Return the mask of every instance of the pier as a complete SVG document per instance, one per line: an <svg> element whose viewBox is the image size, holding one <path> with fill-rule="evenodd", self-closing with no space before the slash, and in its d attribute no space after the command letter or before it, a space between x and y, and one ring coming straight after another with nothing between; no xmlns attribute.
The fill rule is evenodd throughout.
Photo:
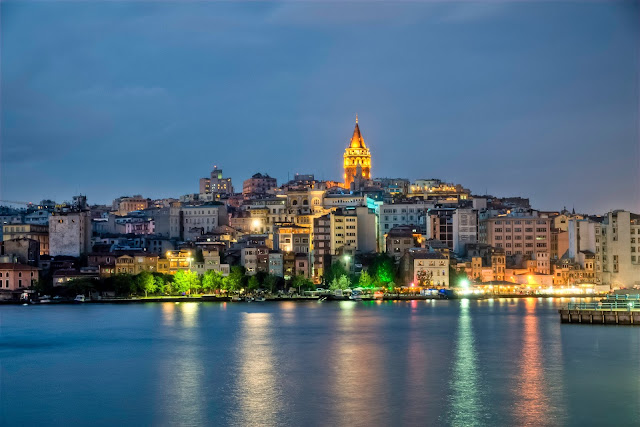
<svg viewBox="0 0 640 427"><path fill-rule="evenodd" d="M585 302L569 303L567 307L559 310L561 323L607 324L632 325L640 325L640 295L610 295L600 301L587 303Z"/></svg>

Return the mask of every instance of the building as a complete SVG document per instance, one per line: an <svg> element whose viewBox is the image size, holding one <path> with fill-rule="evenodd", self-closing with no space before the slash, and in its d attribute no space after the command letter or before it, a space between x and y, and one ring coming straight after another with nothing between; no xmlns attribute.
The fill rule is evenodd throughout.
<svg viewBox="0 0 640 427"><path fill-rule="evenodd" d="M640 286L640 215L621 210L610 212L604 216L602 223L595 226L596 258L596 275L600 275L602 284L609 285L613 288ZM581 247L586 246L581 242Z"/></svg>
<svg viewBox="0 0 640 427"><path fill-rule="evenodd" d="M284 252L299 253L303 253L307 254L310 252L311 242L311 235L312 231L311 228L304 227L293 225L286 226L279 226L276 235L277 237L274 249Z"/></svg>
<svg viewBox="0 0 640 427"><path fill-rule="evenodd" d="M158 255L145 253L139 253L137 254L120 256L115 259L115 274L127 274L136 275L144 271L152 273L154 272L158 272Z"/></svg>
<svg viewBox="0 0 640 427"><path fill-rule="evenodd" d="M112 206L112 211L115 211L116 215L122 216L126 215L130 212L135 211L146 209L148 208L148 199L143 198L141 195L135 195L131 197L121 197L113 201Z"/></svg>
<svg viewBox="0 0 640 427"><path fill-rule="evenodd" d="M256 247L247 247L242 249L241 254L241 264L246 270L247 275L254 275L258 272L269 272L269 249L265 246L258 246Z"/></svg>
<svg viewBox="0 0 640 427"><path fill-rule="evenodd" d="M422 239L422 235L417 227L407 226L398 226L389 231L386 236L386 252L398 262L407 250L421 246Z"/></svg>
<svg viewBox="0 0 640 427"><path fill-rule="evenodd" d="M256 173L252 177L248 179L243 182L243 197L246 199L256 196L265 195L273 192L273 190L277 188L277 180L271 177L267 174Z"/></svg>
<svg viewBox="0 0 640 427"><path fill-rule="evenodd" d="M229 195L233 194L232 178L224 178L223 175L222 169L218 169L216 165L208 178L201 178L199 182L199 194L206 194Z"/></svg>
<svg viewBox="0 0 640 427"><path fill-rule="evenodd" d="M32 224L24 224L17 224L3 225L3 241L18 239L30 239L38 242L40 255L49 255L49 229L48 225Z"/></svg>
<svg viewBox="0 0 640 427"><path fill-rule="evenodd" d="M184 236L184 240L196 240L196 238L215 229L219 226L228 224L228 217L226 207L223 203L213 202L202 205L196 205L182 206L182 227Z"/></svg>
<svg viewBox="0 0 640 427"><path fill-rule="evenodd" d="M418 286L423 278L428 278L427 283L424 284L425 287L443 287L447 288L450 286L449 277L449 269L450 261L448 256L443 253L420 248L421 249L408 249L401 259L399 269L399 276L402 282L397 285L406 286L413 285Z"/></svg>
<svg viewBox="0 0 640 427"><path fill-rule="evenodd" d="M427 235L429 239L435 239L444 243L452 251L454 247L454 231L453 216L456 211L456 208L431 208L427 210L426 217Z"/></svg>
<svg viewBox="0 0 640 427"><path fill-rule="evenodd" d="M356 175L358 165L362 168L362 177L365 179L371 179L371 156L369 148L367 148L364 141L359 128L357 115L354 131L349 146L345 149L344 156L344 176L345 188L349 189Z"/></svg>
<svg viewBox="0 0 640 427"><path fill-rule="evenodd" d="M514 255L528 255L535 259L538 253L545 253L549 254L551 250L551 233L552 219L538 216L519 216L515 215L511 216L503 216L484 218L480 220L479 231L479 242L488 244L492 246L504 249L507 256Z"/></svg>
<svg viewBox="0 0 640 427"><path fill-rule="evenodd" d="M49 218L49 253L52 257L61 255L78 257L91 251L91 236L92 232L90 212L88 211L78 210L80 211L58 211L53 213Z"/></svg>
<svg viewBox="0 0 640 427"><path fill-rule="evenodd" d="M457 208L452 215L453 250L456 254L461 255L465 253L467 244L476 243L478 236L478 214L477 210L468 208Z"/></svg>
<svg viewBox="0 0 640 427"><path fill-rule="evenodd" d="M38 241L26 238L15 238L17 239L6 240L2 242L0 255L5 256L11 256L17 263L34 266L38 266L40 261L40 245Z"/></svg>
<svg viewBox="0 0 640 427"><path fill-rule="evenodd" d="M39 279L39 271L37 267L14 263L0 263L0 290L2 291L0 294L0 298L5 299L12 299L10 292L14 291L19 291L32 286Z"/></svg>
<svg viewBox="0 0 640 427"><path fill-rule="evenodd" d="M48 219L51 213L48 210L40 209L25 215L24 220L25 224L32 224L43 225L48 226Z"/></svg>
<svg viewBox="0 0 640 427"><path fill-rule="evenodd" d="M314 263L313 267L314 277L318 281L323 277L325 269L330 265L332 252L331 247L331 214L327 214L314 219L313 234L313 249Z"/></svg>
<svg viewBox="0 0 640 427"><path fill-rule="evenodd" d="M269 274L280 277L284 277L283 256L282 252L275 252L271 251L268 255Z"/></svg>

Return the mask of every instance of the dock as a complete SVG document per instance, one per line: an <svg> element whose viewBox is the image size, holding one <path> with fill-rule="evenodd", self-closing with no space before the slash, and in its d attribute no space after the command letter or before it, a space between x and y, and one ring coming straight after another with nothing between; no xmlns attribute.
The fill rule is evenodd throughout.
<svg viewBox="0 0 640 427"><path fill-rule="evenodd" d="M610 295L599 301L587 303L583 302L573 303L569 303L567 307L559 310L561 323L602 324L633 325L640 325L640 295L627 295Z"/></svg>

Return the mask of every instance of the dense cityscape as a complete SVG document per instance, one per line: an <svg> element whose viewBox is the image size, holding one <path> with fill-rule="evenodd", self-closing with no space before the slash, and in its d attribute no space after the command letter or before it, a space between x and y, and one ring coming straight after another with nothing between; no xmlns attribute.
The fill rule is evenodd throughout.
<svg viewBox="0 0 640 427"><path fill-rule="evenodd" d="M164 295L290 293L313 295L319 291L341 292L429 294L433 292L505 295L584 295L640 286L640 214L619 210L603 213L579 213L560 206L557 211L541 211L530 205L528 198L475 194L462 183L453 183L438 179L373 178L376 164L385 160L375 158L375 148L367 145L356 116L355 127L342 156L344 175L339 181L320 181L310 174L296 174L290 181L280 184L266 172L259 172L244 180L241 193L218 166L194 185L198 192L157 200L134 194L118 198L110 205L89 205L91 195L78 195L70 202L43 200L39 204L2 200L2 245L0 272L2 301L17 301L50 294L73 296L80 294L95 298Z"/></svg>

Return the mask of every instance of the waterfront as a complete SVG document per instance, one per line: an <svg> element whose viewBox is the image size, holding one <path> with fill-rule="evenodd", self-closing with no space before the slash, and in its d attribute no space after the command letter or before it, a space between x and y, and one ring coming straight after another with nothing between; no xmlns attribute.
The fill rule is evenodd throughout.
<svg viewBox="0 0 640 427"><path fill-rule="evenodd" d="M160 303L154 304L0 307L0 407L3 425L95 424L280 425L632 425L640 414L640 333L634 327L560 324L557 310L570 299L530 298L516 299L435 301L230 303Z"/></svg>

